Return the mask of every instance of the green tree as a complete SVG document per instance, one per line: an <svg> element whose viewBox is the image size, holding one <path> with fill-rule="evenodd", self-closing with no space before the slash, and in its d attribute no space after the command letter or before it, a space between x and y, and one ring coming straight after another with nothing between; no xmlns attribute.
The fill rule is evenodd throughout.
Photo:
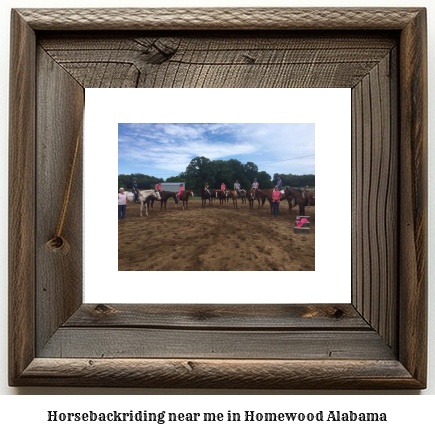
<svg viewBox="0 0 435 434"><path fill-rule="evenodd" d="M269 189L273 187L273 184L271 180L271 176L266 172L264 171L262 171L258 173L256 177L260 187L258 188L263 189Z"/></svg>
<svg viewBox="0 0 435 434"><path fill-rule="evenodd" d="M211 160L202 156L193 158L189 164L186 169L186 183L189 189L197 190L201 190L206 182L208 182L208 178L209 174L208 171L210 167Z"/></svg>
<svg viewBox="0 0 435 434"><path fill-rule="evenodd" d="M166 182L185 182L186 180L186 178L184 172L183 172L176 176L168 177L166 180Z"/></svg>
<svg viewBox="0 0 435 434"><path fill-rule="evenodd" d="M244 166L244 174L249 181L250 179L251 185L252 183L254 178L257 178L258 181L258 167L255 163L251 162L247 162Z"/></svg>

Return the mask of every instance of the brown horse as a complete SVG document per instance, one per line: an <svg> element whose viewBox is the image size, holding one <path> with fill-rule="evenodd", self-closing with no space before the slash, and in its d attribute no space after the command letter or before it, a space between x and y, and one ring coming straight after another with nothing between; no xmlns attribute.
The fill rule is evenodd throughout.
<svg viewBox="0 0 435 434"><path fill-rule="evenodd" d="M247 198L248 194L245 189L244 191L243 189L241 190L242 194L241 197L242 201L242 205L246 205L247 201Z"/></svg>
<svg viewBox="0 0 435 434"><path fill-rule="evenodd" d="M260 208L260 197L257 193L257 189L251 189L247 196L248 202L249 200L250 209L253 209L253 204L256 199L258 202L258 208ZM261 197L262 201L261 206L264 207L264 202L265 204L266 197Z"/></svg>
<svg viewBox="0 0 435 434"><path fill-rule="evenodd" d="M273 210L272 205L273 201L272 192L275 190L271 189L265 189L263 190L257 189L257 195L264 198L268 200L270 204L271 213L273 213ZM285 197L282 193L280 199L281 200L283 200Z"/></svg>
<svg viewBox="0 0 435 434"><path fill-rule="evenodd" d="M180 198L179 200L182 201L183 205L183 210L184 208L184 204L186 201L186 210L188 207L188 200L189 196L195 197L194 196L193 190L186 190L181 193Z"/></svg>
<svg viewBox="0 0 435 434"><path fill-rule="evenodd" d="M273 200L272 195L273 189L268 189L260 190L262 189L257 189L256 191L258 196L262 197L268 200L270 204L271 214L272 212L272 206Z"/></svg>
<svg viewBox="0 0 435 434"><path fill-rule="evenodd" d="M294 199L295 201L295 205L299 205L299 215L303 216L304 214L305 216L305 208L308 204L308 192L305 192L287 187L286 186L285 193L285 197L287 200L289 204L289 214L291 211L291 200Z"/></svg>
<svg viewBox="0 0 435 434"><path fill-rule="evenodd" d="M315 206L315 191L306 191L306 195L308 203L308 206Z"/></svg>
<svg viewBox="0 0 435 434"><path fill-rule="evenodd" d="M225 190L215 190L215 194L217 199L218 197L220 204L220 208L226 201L228 206L227 197L227 191Z"/></svg>
<svg viewBox="0 0 435 434"><path fill-rule="evenodd" d="M166 204L168 199L172 197L174 198L175 202L175 204L178 204L178 192L160 191L161 200L160 198L161 206L161 212L164 204L165 210L166 212ZM153 208L153 204L154 200L158 200L151 196L149 200L151 208Z"/></svg>
<svg viewBox="0 0 435 434"><path fill-rule="evenodd" d="M228 196L228 198L232 198L233 202L233 207L235 208L239 207L237 206L237 202L238 198L240 198L238 193L237 190L227 190ZM241 190L242 194L242 205L243 203L243 191L245 194L245 202L246 200L246 192L245 190Z"/></svg>

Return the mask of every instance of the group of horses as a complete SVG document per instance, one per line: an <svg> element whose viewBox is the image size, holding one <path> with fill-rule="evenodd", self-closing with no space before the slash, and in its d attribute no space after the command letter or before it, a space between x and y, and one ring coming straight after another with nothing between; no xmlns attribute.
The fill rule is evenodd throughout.
<svg viewBox="0 0 435 434"><path fill-rule="evenodd" d="M229 204L229 200L232 199L234 208L238 208L238 199L241 199L243 207L248 201L251 209L253 209L255 201L258 201L258 208L264 207L265 201L268 200L270 204L271 213L273 200L272 195L273 189L252 189L249 191L242 189L240 190L241 196L237 190L209 190L209 192L203 189L200 193L202 200L202 206L206 206L206 201L209 200L209 206L215 196L219 199L221 208L226 203L227 207ZM299 190L287 187L282 194L280 200L287 200L289 207L289 213L291 213L293 206L299 206L300 215L305 215L305 206L315 206L315 191Z"/></svg>
<svg viewBox="0 0 435 434"><path fill-rule="evenodd" d="M140 190L137 199L140 205L140 216L143 217L142 211L145 206L146 215L148 216L148 205L153 206L154 201L160 201L162 211L164 205L166 212L166 202L172 197L177 205L179 201L182 201L184 210L185 204L187 209L188 200L189 196L195 197L194 196L193 190L189 190L183 191L179 197L179 192L173 192L157 190ZM129 202L134 203L134 196L132 192L127 195Z"/></svg>
<svg viewBox="0 0 435 434"><path fill-rule="evenodd" d="M252 210L256 199L258 202L258 208L263 207L266 199L269 201L272 214L272 205L273 201L272 196L273 189L253 189L248 192L240 189L241 195L235 190L216 190L210 189L200 191L200 195L202 200L202 207L205 207L208 199L210 207L214 199L219 199L220 208L225 205L229 206L229 200L232 199L234 208L238 207L238 199L242 199L242 206L248 202ZM155 200L160 201L162 210L164 205L166 212L166 204L168 199L174 198L176 204L182 200L183 209L188 208L188 200L190 196L194 197L193 190L186 190L181 193L155 190L141 190L138 195L138 200L140 204L140 214L141 218L144 205L148 217L148 204L152 207ZM293 206L299 206L299 215L305 215L305 206L315 206L315 191L299 190L286 187L284 191L281 195L281 200L287 200L289 207L289 213L291 213ZM127 195L129 202L134 202L134 195L131 193Z"/></svg>

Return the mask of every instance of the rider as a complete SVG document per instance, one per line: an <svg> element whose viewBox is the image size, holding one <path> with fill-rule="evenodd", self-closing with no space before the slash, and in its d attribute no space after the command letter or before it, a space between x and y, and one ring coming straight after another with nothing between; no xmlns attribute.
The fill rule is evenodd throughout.
<svg viewBox="0 0 435 434"><path fill-rule="evenodd" d="M259 188L259 184L256 178L254 178L254 181L252 185L252 189L257 190Z"/></svg>
<svg viewBox="0 0 435 434"><path fill-rule="evenodd" d="M160 193L162 192L161 182L159 180L158 182L155 186L155 190L158 192L158 196L161 197ZM159 198L158 200L160 200Z"/></svg>
<svg viewBox="0 0 435 434"><path fill-rule="evenodd" d="M134 202L137 203L139 192L138 188L137 179L136 177L133 178L132 187L132 191L134 194Z"/></svg>
<svg viewBox="0 0 435 434"><path fill-rule="evenodd" d="M185 190L185 189L183 185L184 184L180 184L178 196L179 201L181 197L182 192Z"/></svg>
<svg viewBox="0 0 435 434"><path fill-rule="evenodd" d="M305 200L307 195L308 189L308 185L306 185L304 189L301 185L300 187L300 191L302 194L302 196Z"/></svg>
<svg viewBox="0 0 435 434"><path fill-rule="evenodd" d="M241 188L239 183L238 180L236 180L234 186L234 190L236 190L239 195L240 198L242 195L241 190L240 192L240 188Z"/></svg>
<svg viewBox="0 0 435 434"><path fill-rule="evenodd" d="M282 189L282 181L280 175L277 175L277 181L276 186L278 189L278 191L281 191Z"/></svg>
<svg viewBox="0 0 435 434"><path fill-rule="evenodd" d="M221 186L221 190L224 191L226 190L226 186L224 182L222 182Z"/></svg>
<svg viewBox="0 0 435 434"><path fill-rule="evenodd" d="M209 190L209 186L207 182L206 184L205 182L204 191L208 191L207 192L211 197L211 194Z"/></svg>

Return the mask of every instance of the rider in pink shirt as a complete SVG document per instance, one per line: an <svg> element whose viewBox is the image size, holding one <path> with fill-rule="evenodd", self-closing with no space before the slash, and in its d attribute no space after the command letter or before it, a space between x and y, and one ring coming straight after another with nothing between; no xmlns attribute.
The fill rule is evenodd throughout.
<svg viewBox="0 0 435 434"><path fill-rule="evenodd" d="M179 201L181 196L182 193L185 189L183 185L184 184L180 184L178 196Z"/></svg>

